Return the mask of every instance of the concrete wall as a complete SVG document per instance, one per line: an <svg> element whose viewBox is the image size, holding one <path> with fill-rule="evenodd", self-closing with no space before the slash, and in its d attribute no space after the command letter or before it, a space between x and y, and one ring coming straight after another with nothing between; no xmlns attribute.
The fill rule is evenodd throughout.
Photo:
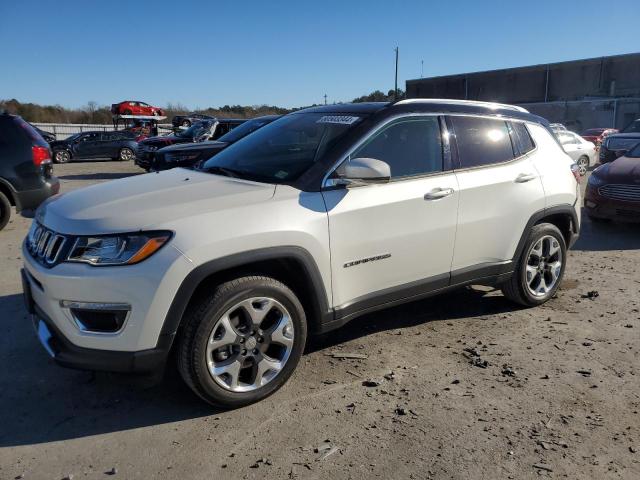
<svg viewBox="0 0 640 480"><path fill-rule="evenodd" d="M640 53L549 64L411 80L406 81L407 98L445 98L493 101L521 105L551 120L573 125L578 129L593 127L615 126L621 128L631 121L631 115L640 118L640 110L635 102L622 100L629 97L640 98ZM565 103L599 98L598 102ZM538 104L547 102L554 102L546 107ZM618 98L618 108L614 106Z"/></svg>

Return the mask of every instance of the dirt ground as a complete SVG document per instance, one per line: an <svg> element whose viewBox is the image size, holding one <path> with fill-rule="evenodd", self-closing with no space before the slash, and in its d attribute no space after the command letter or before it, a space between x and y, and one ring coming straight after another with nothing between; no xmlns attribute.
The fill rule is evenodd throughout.
<svg viewBox="0 0 640 480"><path fill-rule="evenodd" d="M237 411L216 411L199 401L172 370L160 386L148 387L121 376L67 370L55 365L38 343L22 305L19 271L21 263L19 247L31 220L17 216L0 235L0 424L0 479L122 478L127 479L176 478L184 479L241 478L526 479L531 478L640 479L640 226L592 224L585 218L581 238L570 254L565 280L557 298L537 309L518 309L496 292L473 287L367 316L311 343L290 383L267 400ZM133 164L106 162L55 166L64 191L140 172ZM333 358L342 353L365 355L362 359ZM589 291L598 291L599 297L585 298ZM469 361L479 355L476 367Z"/></svg>

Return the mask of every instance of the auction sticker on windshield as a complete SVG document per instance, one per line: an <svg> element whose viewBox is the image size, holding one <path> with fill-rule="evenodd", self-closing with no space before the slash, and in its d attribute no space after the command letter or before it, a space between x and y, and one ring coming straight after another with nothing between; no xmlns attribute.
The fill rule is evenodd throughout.
<svg viewBox="0 0 640 480"><path fill-rule="evenodd" d="M350 125L356 122L360 118L356 116L333 115L335 116L324 116L318 119L316 123L322 123L339 124Z"/></svg>

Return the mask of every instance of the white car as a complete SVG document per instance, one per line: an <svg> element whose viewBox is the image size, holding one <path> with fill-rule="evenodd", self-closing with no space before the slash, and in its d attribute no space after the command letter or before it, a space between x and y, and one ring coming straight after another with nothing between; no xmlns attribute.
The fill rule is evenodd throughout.
<svg viewBox="0 0 640 480"><path fill-rule="evenodd" d="M449 100L406 100L395 103L346 104L316 107L286 115L228 147L195 170L177 169L104 183L62 195L40 206L24 246L23 294L42 345L61 365L86 369L152 373L163 368L173 348L183 380L201 397L212 404L236 407L262 399L284 385L300 359L308 334L329 331L360 315L471 284L498 285L509 300L532 308L551 299L559 287L567 262L567 249L578 236L580 225L580 192L576 167L557 142L545 121L516 106Z"/></svg>
<svg viewBox="0 0 640 480"><path fill-rule="evenodd" d="M587 170L595 165L597 161L597 154L595 146L592 142L586 140L579 135L569 131L564 131L560 132L555 132L565 151L576 163L579 169L580 175L584 176L587 172Z"/></svg>

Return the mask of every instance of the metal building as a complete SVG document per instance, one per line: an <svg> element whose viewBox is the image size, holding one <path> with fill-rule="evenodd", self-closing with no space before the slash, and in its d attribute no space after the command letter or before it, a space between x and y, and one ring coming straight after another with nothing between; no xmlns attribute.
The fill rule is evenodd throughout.
<svg viewBox="0 0 640 480"><path fill-rule="evenodd" d="M409 80L406 83L407 98L446 98L491 101L520 105L552 122L559 122L576 131L592 127L607 127L622 128L633 120L640 117L640 53L628 54L488 71Z"/></svg>

